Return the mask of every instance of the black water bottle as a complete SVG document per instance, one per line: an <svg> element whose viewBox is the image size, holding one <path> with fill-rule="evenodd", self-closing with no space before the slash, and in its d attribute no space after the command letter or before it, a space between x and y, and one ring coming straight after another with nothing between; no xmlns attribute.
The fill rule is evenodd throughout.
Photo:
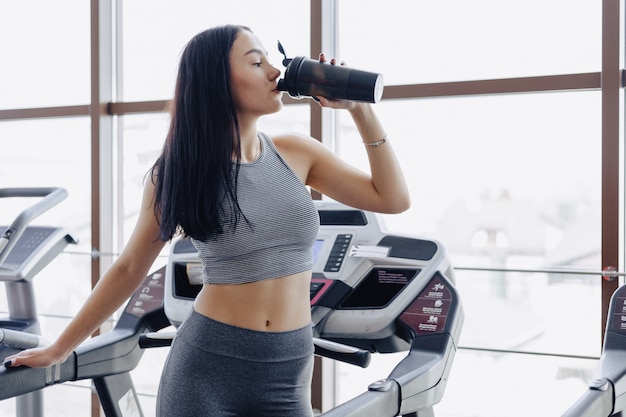
<svg viewBox="0 0 626 417"><path fill-rule="evenodd" d="M277 88L281 91L287 91L292 98L319 96L329 99L341 99L364 102L375 103L381 99L384 87L382 74L363 71L339 65L331 65L301 56L291 59L287 59L282 45L278 41L278 49L285 57L283 64L286 68L283 79L279 80Z"/></svg>

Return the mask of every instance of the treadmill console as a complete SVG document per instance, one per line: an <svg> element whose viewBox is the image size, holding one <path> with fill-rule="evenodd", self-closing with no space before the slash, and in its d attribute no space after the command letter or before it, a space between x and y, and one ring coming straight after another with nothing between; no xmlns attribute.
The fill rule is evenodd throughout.
<svg viewBox="0 0 626 417"><path fill-rule="evenodd" d="M461 331L450 328L454 320L448 321L448 317L461 314L454 284L453 271L445 250L439 243L433 240L386 232L378 215L330 201L316 201L320 219L320 230L313 248L313 272L310 290L311 313L316 336L373 351L394 352L408 349L410 339L416 335ZM194 246L189 240L179 240L172 247L166 272L165 313L174 325L182 323L189 311L192 302L202 286L202 267Z"/></svg>
<svg viewBox="0 0 626 417"><path fill-rule="evenodd" d="M53 259L60 253L67 244L76 243L73 237L62 228L42 226L28 226L23 232L16 242L15 245L2 263L0 263L0 281L13 281L30 280ZM6 229L6 226L0 226L0 230Z"/></svg>

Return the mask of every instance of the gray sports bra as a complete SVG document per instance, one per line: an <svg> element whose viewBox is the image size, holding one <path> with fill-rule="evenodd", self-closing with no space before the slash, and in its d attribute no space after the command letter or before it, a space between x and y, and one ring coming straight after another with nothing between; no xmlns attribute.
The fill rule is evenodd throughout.
<svg viewBox="0 0 626 417"><path fill-rule="evenodd" d="M240 284L285 276L312 269L312 246L316 239L319 227L319 215L308 190L279 154L272 141L266 134L259 133L262 146L261 155L256 162L240 164L237 189L238 202L242 211L251 224L241 218L235 227L228 224L224 224L224 233L213 239L205 241L192 240L199 254L203 267L203 279L205 283L228 284Z"/></svg>

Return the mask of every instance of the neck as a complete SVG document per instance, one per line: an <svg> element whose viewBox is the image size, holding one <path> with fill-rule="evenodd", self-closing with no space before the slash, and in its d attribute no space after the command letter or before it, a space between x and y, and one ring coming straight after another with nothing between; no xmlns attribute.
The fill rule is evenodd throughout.
<svg viewBox="0 0 626 417"><path fill-rule="evenodd" d="M256 124L252 124L245 128L243 126L240 132L241 138L241 162L248 163L256 161L260 155L261 150L261 146L260 141L256 127Z"/></svg>
<svg viewBox="0 0 626 417"><path fill-rule="evenodd" d="M252 162L257 160L260 153L260 141L258 137L257 126L258 117L247 113L237 112L237 119L239 124L241 145L241 162Z"/></svg>
<svg viewBox="0 0 626 417"><path fill-rule="evenodd" d="M245 138L256 138L257 130L257 125L258 117L247 114L243 114L239 112L237 114L237 118L242 139Z"/></svg>

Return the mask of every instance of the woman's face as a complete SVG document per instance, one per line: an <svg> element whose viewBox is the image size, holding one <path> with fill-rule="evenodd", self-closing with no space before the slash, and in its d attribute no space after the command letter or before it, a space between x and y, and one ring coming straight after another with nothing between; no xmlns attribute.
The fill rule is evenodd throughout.
<svg viewBox="0 0 626 417"><path fill-rule="evenodd" d="M277 82L281 72L267 61L267 53L259 39L252 33L246 30L241 30L234 42L230 51L231 83L236 109L240 117L246 114L257 117L266 114L277 112L282 108L281 92L277 90Z"/></svg>

